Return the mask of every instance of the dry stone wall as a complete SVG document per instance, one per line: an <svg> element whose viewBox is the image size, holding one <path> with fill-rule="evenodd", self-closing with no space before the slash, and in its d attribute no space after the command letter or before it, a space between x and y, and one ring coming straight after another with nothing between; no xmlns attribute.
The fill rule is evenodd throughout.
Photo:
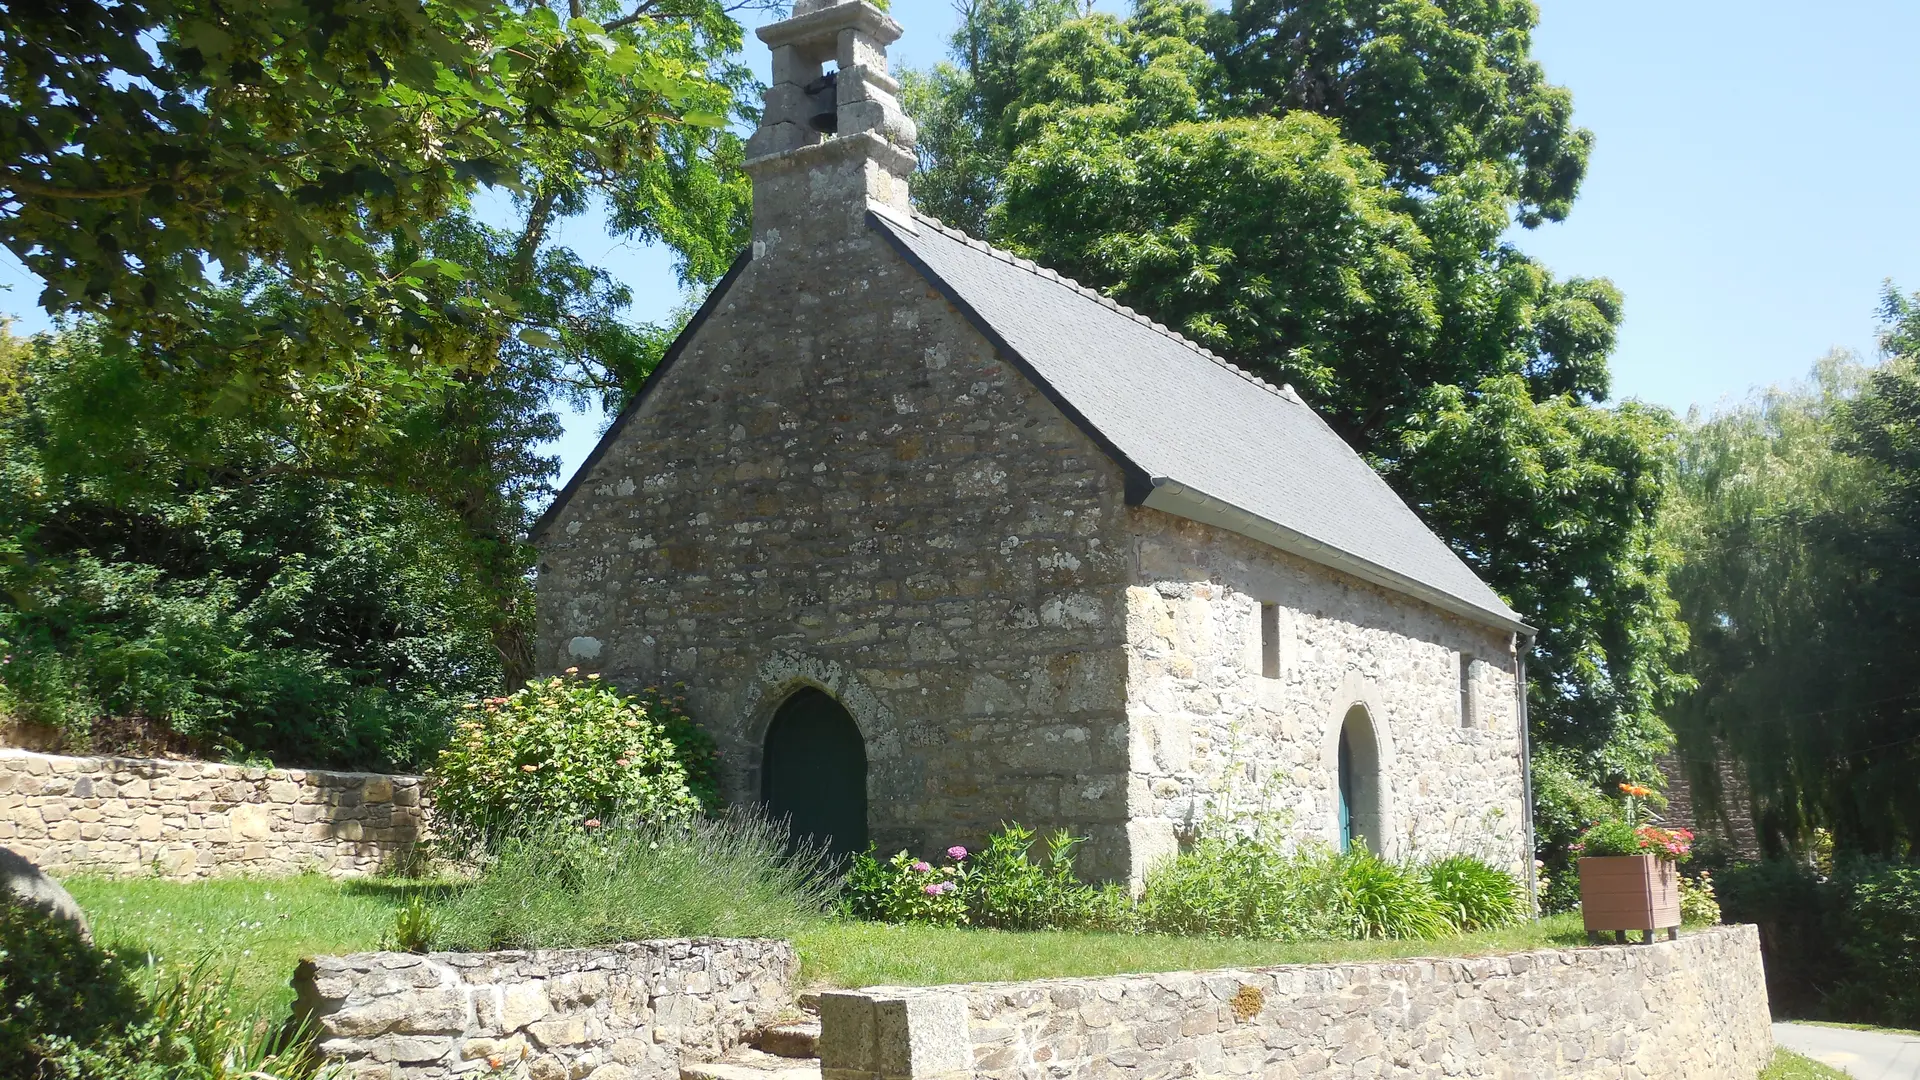
<svg viewBox="0 0 1920 1080"><path fill-rule="evenodd" d="M427 801L420 777L265 768L188 761L47 755L14 749L0 749L0 845L20 853L51 873L157 874L174 880L243 874L275 875L314 870L338 877L374 873L388 860L408 855L423 834Z"/></svg>
<svg viewBox="0 0 1920 1080"><path fill-rule="evenodd" d="M1338 842L1337 758L1340 727L1354 705L1363 707L1377 737L1378 813L1369 842L1392 857L1421 858L1465 851L1524 874L1527 856L1515 645L1512 634L1465 621L1232 533L1146 508L1133 509L1138 578L1128 591L1127 702L1131 724L1132 796L1136 859L1149 862L1208 817L1257 811L1279 815L1296 841ZM1273 678L1265 675L1261 605L1273 604L1278 663ZM1468 681L1467 716L1461 716L1462 656Z"/></svg>
<svg viewBox="0 0 1920 1080"><path fill-rule="evenodd" d="M1050 980L903 990L884 987L822 996L823 1080L928 1080L971 1076L983 1080L1097 1080L1221 1075L1287 1080L1327 1077L1486 1077L1501 1080L1752 1080L1772 1055L1771 1029L1756 930L1743 925L1690 932L1675 942L1532 952L1498 956Z"/></svg>
<svg viewBox="0 0 1920 1080"><path fill-rule="evenodd" d="M297 1012L313 1022L319 1053L356 1080L429 1080L468 1075L508 1075L540 1080L677 1080L681 1062L713 1061L792 1006L799 964L791 943L773 940L712 938L647 941L597 949L415 955L387 952L316 958L302 963L294 978Z"/></svg>

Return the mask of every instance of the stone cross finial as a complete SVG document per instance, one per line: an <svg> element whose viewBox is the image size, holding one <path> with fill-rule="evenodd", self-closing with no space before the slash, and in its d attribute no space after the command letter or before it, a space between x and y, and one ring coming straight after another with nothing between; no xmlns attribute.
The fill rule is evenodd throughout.
<svg viewBox="0 0 1920 1080"><path fill-rule="evenodd" d="M915 165L916 126L898 103L899 84L887 71L886 47L902 35L899 24L865 0L796 0L793 17L756 31L772 52L772 84L766 92L762 123L746 146L746 166L754 181L755 253L774 245L796 225L811 221L859 223L870 205L905 216L909 211L907 178Z"/></svg>

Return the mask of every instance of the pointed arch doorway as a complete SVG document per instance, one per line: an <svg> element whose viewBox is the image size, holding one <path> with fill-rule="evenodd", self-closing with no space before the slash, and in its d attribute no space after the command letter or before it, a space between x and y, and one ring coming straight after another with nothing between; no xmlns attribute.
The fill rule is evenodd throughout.
<svg viewBox="0 0 1920 1080"><path fill-rule="evenodd" d="M842 856L863 850L867 844L867 762L862 735L848 711L832 696L810 686L793 693L779 706L767 731L762 758L762 801L771 820L789 822L794 839L822 846L832 855Z"/></svg>

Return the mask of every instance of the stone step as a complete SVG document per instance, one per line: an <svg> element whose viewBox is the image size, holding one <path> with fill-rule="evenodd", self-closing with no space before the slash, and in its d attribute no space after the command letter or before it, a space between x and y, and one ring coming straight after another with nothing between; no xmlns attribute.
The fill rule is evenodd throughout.
<svg viewBox="0 0 1920 1080"><path fill-rule="evenodd" d="M818 1059L798 1059L778 1056L745 1049L735 1049L722 1061L707 1063L689 1063L681 1065L680 1080L820 1080L821 1071Z"/></svg>
<svg viewBox="0 0 1920 1080"><path fill-rule="evenodd" d="M821 1028L819 1019L777 1024L763 1029L754 1041L755 1046L764 1053L790 1059L808 1059L817 1057Z"/></svg>
<svg viewBox="0 0 1920 1080"><path fill-rule="evenodd" d="M818 1014L820 1009L821 997L820 992L801 992L797 999L799 1008L806 1012Z"/></svg>

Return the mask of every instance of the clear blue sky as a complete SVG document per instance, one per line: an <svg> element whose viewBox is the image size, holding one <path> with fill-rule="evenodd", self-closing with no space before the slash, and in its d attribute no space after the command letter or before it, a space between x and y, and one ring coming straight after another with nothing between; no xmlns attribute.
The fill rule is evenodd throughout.
<svg viewBox="0 0 1920 1080"><path fill-rule="evenodd" d="M1516 241L1561 275L1607 276L1626 292L1625 326L1613 363L1615 393L1685 410L1739 396L1751 387L1798 378L1826 350L1839 345L1872 355L1874 304L1884 277L1920 291L1920 61L1920 4L1909 0L1837 0L1823 4L1710 0L1544 0L1535 50L1552 80L1574 91L1577 122L1596 133L1596 148L1580 199L1566 222L1516 234ZM604 234L597 220L579 220L559 237L633 286L635 319L658 319L680 299L665 255ZM957 18L947 0L895 0L892 11L908 33L891 51L897 65L923 66L940 58ZM0 310L21 315L19 330L45 326L32 302L38 289L8 257L0 268ZM565 478L592 447L602 418L576 415L559 445ZM748 59L764 79L768 54L750 40Z"/></svg>

